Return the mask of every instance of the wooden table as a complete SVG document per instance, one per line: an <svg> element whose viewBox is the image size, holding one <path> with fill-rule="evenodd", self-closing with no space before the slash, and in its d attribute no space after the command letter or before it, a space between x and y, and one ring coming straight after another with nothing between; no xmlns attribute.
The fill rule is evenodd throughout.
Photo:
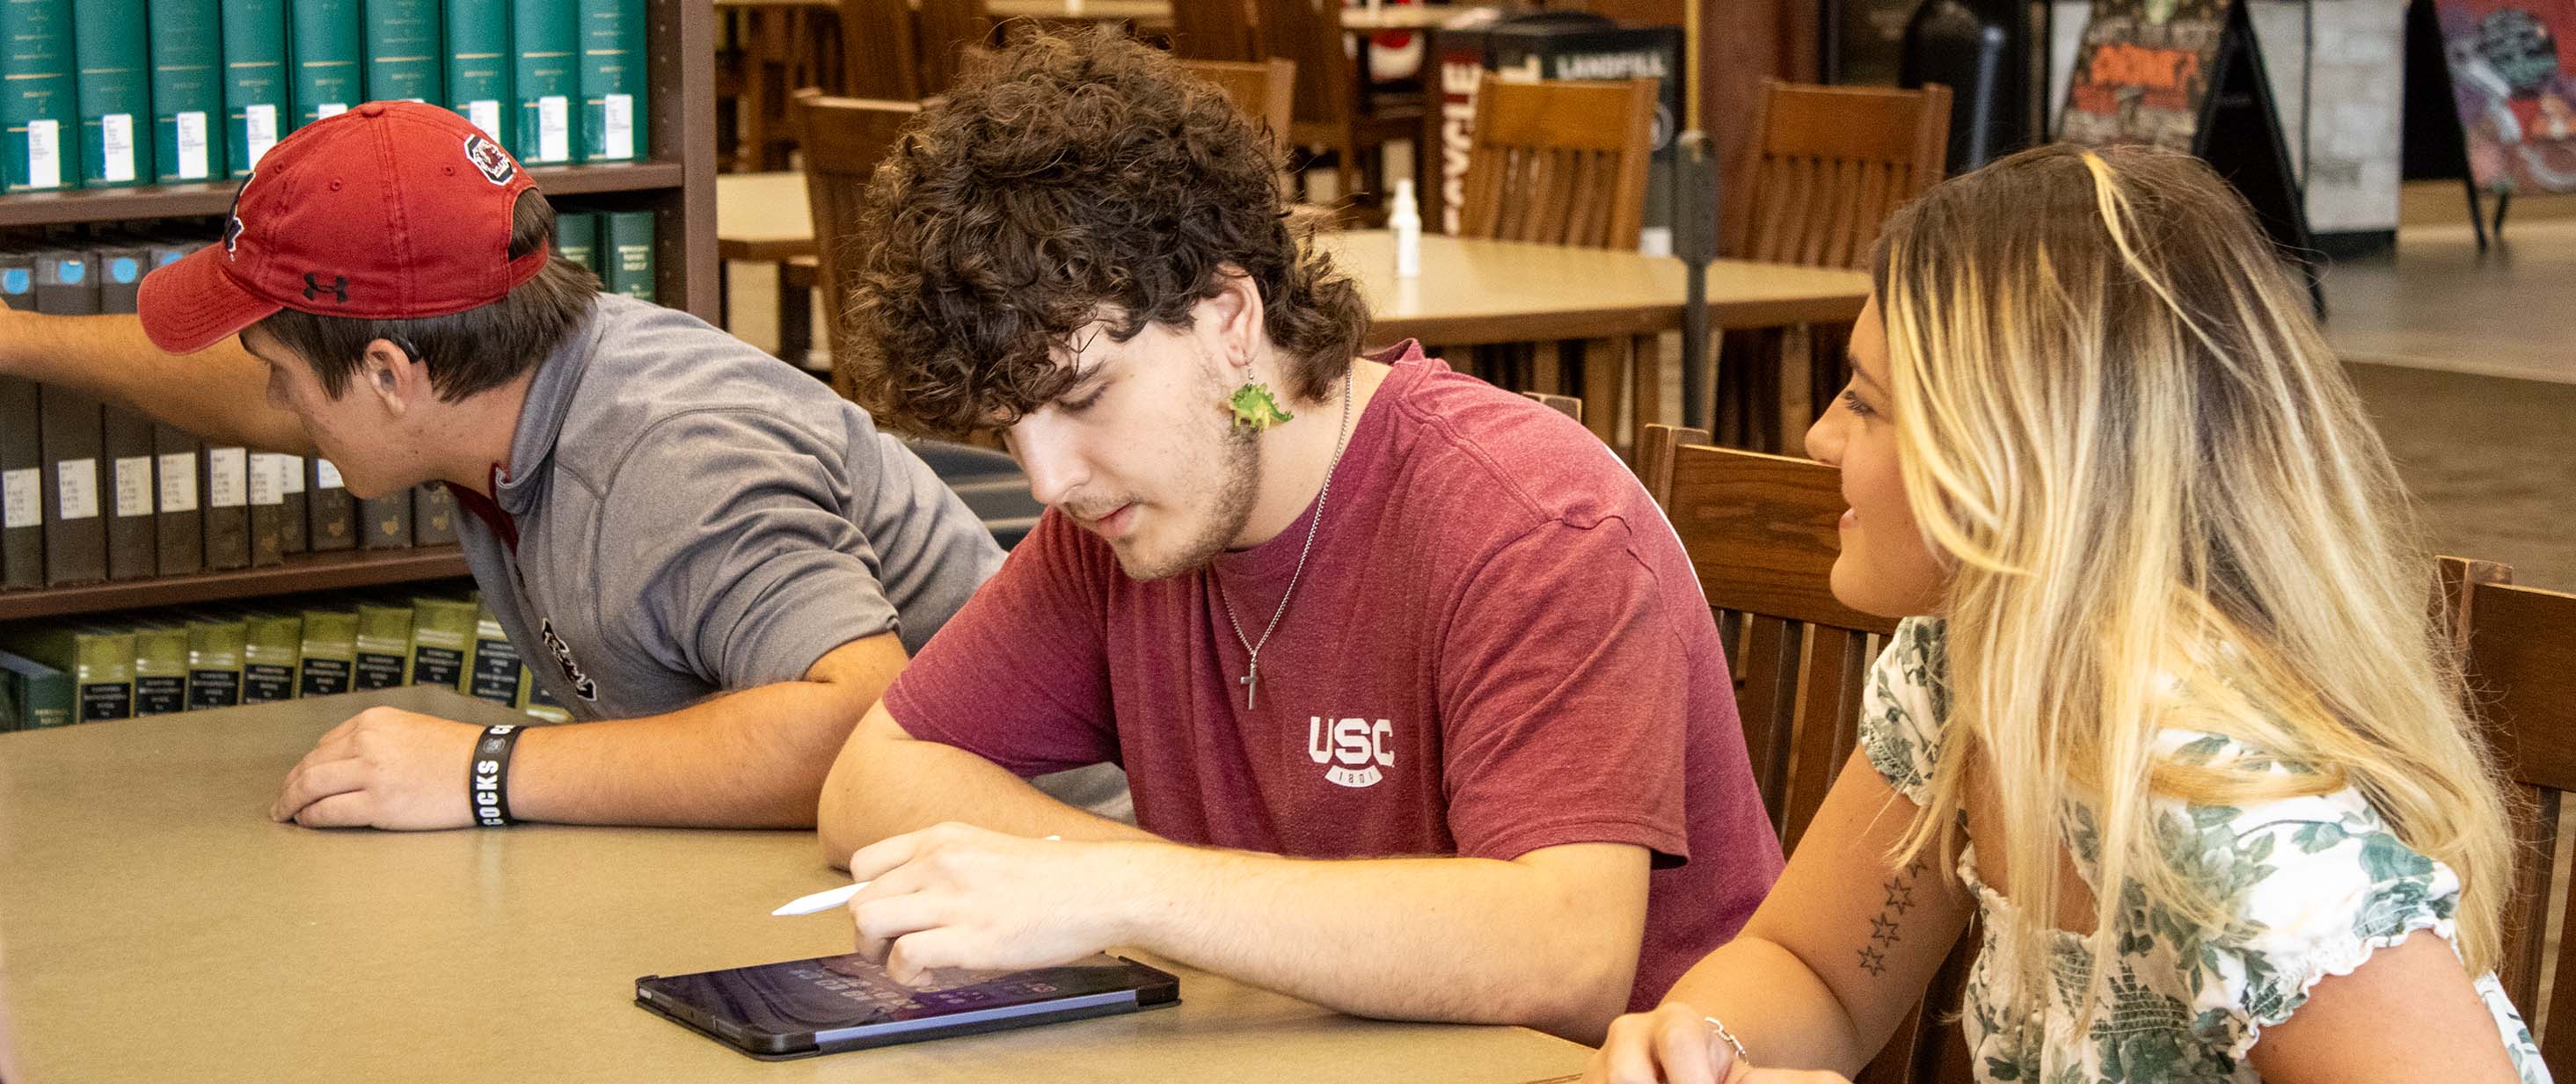
<svg viewBox="0 0 2576 1084"><path fill-rule="evenodd" d="M362 707L381 702L480 723L511 720L512 712L441 689L413 688L0 736L0 936L6 936L10 1003L26 1079L53 1084L163 1080L273 1082L383 1080L603 1082L992 1081L1322 1080L1407 1082L1528 1080L1580 1071L1586 1048L1524 1029L1368 1022L1180 967L1182 1004L1141 1014L776 1064L761 1063L633 1007L633 979L846 951L851 933L840 917L769 918L775 903L837 883L810 833L537 827L410 834L311 830L269 823L264 810L284 774L320 733Z"/></svg>

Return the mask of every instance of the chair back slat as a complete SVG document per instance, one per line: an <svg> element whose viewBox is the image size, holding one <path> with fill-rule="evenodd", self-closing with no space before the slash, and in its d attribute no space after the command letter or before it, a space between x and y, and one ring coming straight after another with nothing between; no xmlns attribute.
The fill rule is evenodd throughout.
<svg viewBox="0 0 2576 1084"><path fill-rule="evenodd" d="M1642 226L1655 104L1654 80L1509 82L1487 75L1479 88L1461 210L1461 235L1586 247L1635 249Z"/></svg>
<svg viewBox="0 0 2576 1084"><path fill-rule="evenodd" d="M1183 70L1218 87L1243 113L1268 129L1275 141L1286 142L1291 123L1295 75L1294 62L1278 58L1269 58L1257 61L1231 61L1184 59L1178 63Z"/></svg>
<svg viewBox="0 0 2576 1084"><path fill-rule="evenodd" d="M1288 59L1295 64L1296 87L1292 109L1295 123L1328 126L1348 126L1356 110L1357 76L1352 57L1344 51L1340 0L1254 0L1260 44L1267 56Z"/></svg>
<svg viewBox="0 0 2576 1084"><path fill-rule="evenodd" d="M1861 267L1889 213L1944 173L1950 92L1936 83L1919 90L1798 85L1771 81L1758 108L1746 197L1736 202L1727 226L1730 251L1753 259L1833 267Z"/></svg>
<svg viewBox="0 0 2576 1084"><path fill-rule="evenodd" d="M1581 398L1526 390L1523 395L1555 410L1578 422L1583 419L1583 404Z"/></svg>
<svg viewBox="0 0 2576 1084"><path fill-rule="evenodd" d="M1265 59L1262 42L1249 0L1172 0L1171 53L1186 60L1246 63Z"/></svg>
<svg viewBox="0 0 2576 1084"><path fill-rule="evenodd" d="M846 396L851 390L842 374L845 363L857 355L840 314L848 312L847 271L858 254L868 181L879 162L899 144L903 128L919 114L919 102L840 98L809 91L798 94L791 108L791 119L803 149L803 168L819 257L818 275L825 305L828 342L836 362L835 388Z"/></svg>
<svg viewBox="0 0 2576 1084"><path fill-rule="evenodd" d="M843 76L836 90L849 97L877 100L917 100L925 94L920 64L919 19L907 0L840 0L838 11L842 44Z"/></svg>
<svg viewBox="0 0 2576 1084"><path fill-rule="evenodd" d="M970 63L968 58L990 49L995 37L996 20L991 16L984 0L920 0L918 10L919 92L905 97L920 98L945 94Z"/></svg>

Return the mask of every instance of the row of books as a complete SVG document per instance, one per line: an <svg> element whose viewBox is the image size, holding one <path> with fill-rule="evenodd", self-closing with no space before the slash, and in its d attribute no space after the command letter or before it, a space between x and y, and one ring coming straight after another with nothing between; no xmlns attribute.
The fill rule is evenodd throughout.
<svg viewBox="0 0 2576 1084"><path fill-rule="evenodd" d="M647 158L648 81L644 0L8 0L0 9L0 180L10 192L246 178L268 148L296 128L373 99L441 103L464 115L531 166Z"/></svg>
<svg viewBox="0 0 2576 1084"><path fill-rule="evenodd" d="M437 545L455 541L453 500L440 486L361 500L349 495L330 461L204 443L185 432L69 389L0 377L0 589L25 589L274 565L297 553ZM0 251L0 304L53 314L131 313L143 273L189 252L190 245L146 238L109 240L102 247ZM612 290L651 300L655 295L654 212L569 210L558 216L559 248L565 257L594 270Z"/></svg>
<svg viewBox="0 0 2576 1084"><path fill-rule="evenodd" d="M413 684L442 685L555 722L568 721L569 714L540 690L496 620L472 598L402 597L379 593L294 611L251 607L164 611L114 622L42 625L0 633L0 732L236 706Z"/></svg>

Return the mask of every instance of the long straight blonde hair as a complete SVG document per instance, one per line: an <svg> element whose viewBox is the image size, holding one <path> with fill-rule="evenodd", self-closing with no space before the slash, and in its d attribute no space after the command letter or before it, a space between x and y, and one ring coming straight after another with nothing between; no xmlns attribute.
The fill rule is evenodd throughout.
<svg viewBox="0 0 2576 1084"><path fill-rule="evenodd" d="M2003 854L2023 965L2038 970L2058 906L2067 808L2086 808L2098 831L2092 1005L2108 976L2124 885L2205 930L2227 928L2237 903L2191 881L2158 845L2149 798L2218 806L2356 787L2409 846L2452 867L2464 883L2456 940L2473 975L2495 967L2511 862L2503 794L2468 713L2455 652L2430 603L2435 577L2390 460L2292 278L2234 190L2197 159L2163 151L2052 146L2025 152L1934 188L1893 218L1876 253L1903 480L1927 541L1956 564L1946 601L1952 736L1898 855L1953 852L1969 774L1989 773L2001 838L1976 841ZM2309 773L2198 766L2157 757L2152 742L2169 725L2225 734ZM2169 692L2178 677L2196 693L2184 709Z"/></svg>

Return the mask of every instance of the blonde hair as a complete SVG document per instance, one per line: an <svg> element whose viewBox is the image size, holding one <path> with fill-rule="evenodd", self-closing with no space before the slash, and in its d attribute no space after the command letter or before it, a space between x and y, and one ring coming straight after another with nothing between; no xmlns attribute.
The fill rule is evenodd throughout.
<svg viewBox="0 0 2576 1084"><path fill-rule="evenodd" d="M2194 884L2158 845L2149 798L2220 806L2357 787L2407 845L2453 868L2464 885L2456 941L2474 975L2495 967L2511 861L2502 792L2470 719L2452 644L2429 603L2435 578L2391 463L2293 280L2235 192L2197 159L2162 151L2048 146L1937 186L1893 217L1876 253L1903 481L1928 542L1956 564L1946 597L1951 737L1898 855L1908 863L1930 846L1953 855L1969 774L1989 771L2001 838L1978 840L2004 857L2022 964L2037 971L2058 906L2066 808L2087 807L2098 830L2091 1006L2109 977L2124 884L2206 931L2231 927L2238 902ZM2224 734L2308 773L2178 763L2153 752L2158 731L2174 726ZM2183 706L2168 691L2177 677L2194 693Z"/></svg>

